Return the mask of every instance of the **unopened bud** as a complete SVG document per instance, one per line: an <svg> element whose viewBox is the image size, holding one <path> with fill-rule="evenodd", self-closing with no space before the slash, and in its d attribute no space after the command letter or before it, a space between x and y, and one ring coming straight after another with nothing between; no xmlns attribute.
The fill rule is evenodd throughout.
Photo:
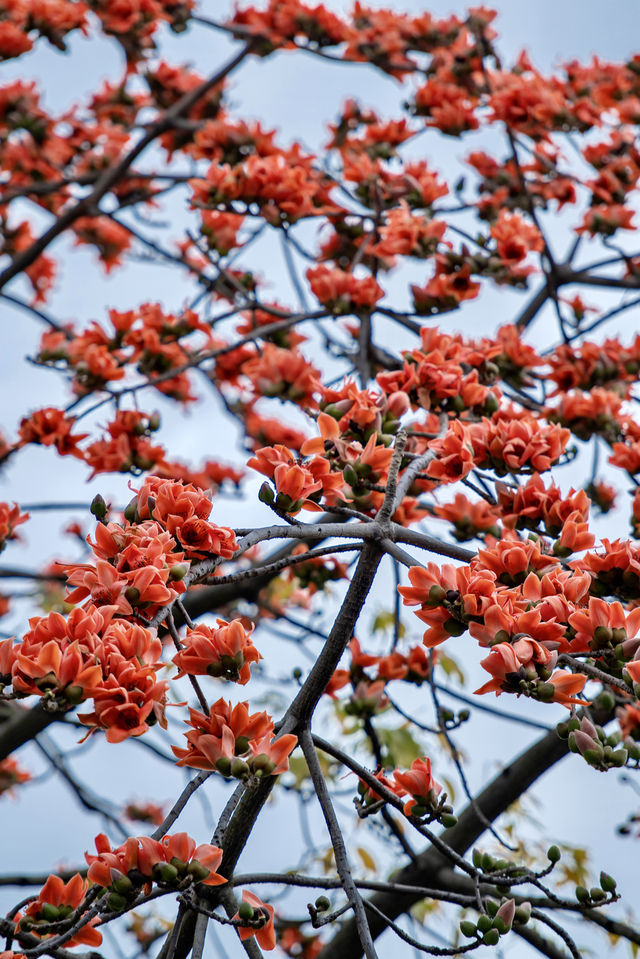
<svg viewBox="0 0 640 959"><path fill-rule="evenodd" d="M603 890L608 893L614 893L616 889L616 880L610 875L603 871L601 871L600 876L600 885Z"/></svg>
<svg viewBox="0 0 640 959"><path fill-rule="evenodd" d="M238 908L238 912L239 918L245 921L249 921L253 919L254 915L254 910L250 903L246 902L241 902Z"/></svg>
<svg viewBox="0 0 640 959"><path fill-rule="evenodd" d="M258 495L259 500L267 505L273 504L274 500L274 494L272 489L268 482L264 482L260 488Z"/></svg>
<svg viewBox="0 0 640 959"><path fill-rule="evenodd" d="M100 521L104 520L107 514L108 510L107 504L101 494L97 494L93 499L90 506L90 512Z"/></svg>
<svg viewBox="0 0 640 959"><path fill-rule="evenodd" d="M249 767L245 761L236 757L231 764L231 776L240 779L245 779L249 774Z"/></svg>
<svg viewBox="0 0 640 959"><path fill-rule="evenodd" d="M207 878L210 874L210 870L195 859L187 866L187 874L192 876L195 881L201 881Z"/></svg>
<svg viewBox="0 0 640 959"><path fill-rule="evenodd" d="M179 877L178 869L173 865L169 863L156 863L153 868L152 873L154 880L166 883L173 883Z"/></svg>
<svg viewBox="0 0 640 959"><path fill-rule="evenodd" d="M127 899L116 893L111 893L107 900L107 905L110 910L114 912L119 912L127 907Z"/></svg>
<svg viewBox="0 0 640 959"><path fill-rule="evenodd" d="M138 517L138 513L137 508L138 504L137 495L128 503L124 510L123 514L126 521L130 523L135 523Z"/></svg>
<svg viewBox="0 0 640 959"><path fill-rule="evenodd" d="M231 762L229 758L225 756L222 756L217 759L215 764L217 769L223 776L227 777L231 775Z"/></svg>
<svg viewBox="0 0 640 959"><path fill-rule="evenodd" d="M51 904L45 902L40 911L40 914L42 918L51 923L58 921L60 917L58 908Z"/></svg>
<svg viewBox="0 0 640 959"><path fill-rule="evenodd" d="M561 851L557 845L551 845L547 851L547 857L551 863L557 863L561 858Z"/></svg>
<svg viewBox="0 0 640 959"><path fill-rule="evenodd" d="M496 919L502 920L506 927L505 931L509 929L513 922L515 914L515 902L513 899L509 899L500 906L496 915Z"/></svg>

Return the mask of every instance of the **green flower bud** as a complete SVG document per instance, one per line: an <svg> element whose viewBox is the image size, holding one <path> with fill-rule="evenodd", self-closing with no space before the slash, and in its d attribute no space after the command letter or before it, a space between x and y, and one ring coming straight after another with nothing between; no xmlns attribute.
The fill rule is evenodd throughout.
<svg viewBox="0 0 640 959"><path fill-rule="evenodd" d="M120 895L127 896L134 888L132 881L128 876L122 875L113 882L111 886L112 891Z"/></svg>
<svg viewBox="0 0 640 959"><path fill-rule="evenodd" d="M477 923L477 928L480 932L485 933L491 929L492 925L492 919L487 915L483 914L479 916Z"/></svg>
<svg viewBox="0 0 640 959"><path fill-rule="evenodd" d="M231 776L240 779L246 779L249 775L249 767L245 761L236 757L231 764Z"/></svg>
<svg viewBox="0 0 640 959"><path fill-rule="evenodd" d="M604 757L604 750L600 748L601 749L585 749L582 755L589 765L600 766Z"/></svg>
<svg viewBox="0 0 640 959"><path fill-rule="evenodd" d="M271 487L268 482L264 482L260 488L258 495L259 500L267 505L271 505L274 500L274 493Z"/></svg>
<svg viewBox="0 0 640 959"><path fill-rule="evenodd" d="M482 940L484 944L489 945L495 945L499 942L500 934L497 929L492 929L488 930L484 935Z"/></svg>
<svg viewBox="0 0 640 959"><path fill-rule="evenodd" d="M187 867L187 874L193 877L194 881L201 881L205 879L209 876L211 871L197 860L193 860Z"/></svg>
<svg viewBox="0 0 640 959"><path fill-rule="evenodd" d="M216 762L216 768L223 776L228 777L231 775L231 762L229 758L224 756L220 756Z"/></svg>
<svg viewBox="0 0 640 959"><path fill-rule="evenodd" d="M461 636L467 629L467 625L452 617L444 622L443 626L448 635L453 636Z"/></svg>
<svg viewBox="0 0 640 959"><path fill-rule="evenodd" d="M614 767L619 768L625 765L627 761L628 757L628 753L626 749L618 749L613 752L610 758L610 762Z"/></svg>
<svg viewBox="0 0 640 959"><path fill-rule="evenodd" d="M551 863L557 863L561 858L561 851L557 845L551 845L547 851L547 857Z"/></svg>
<svg viewBox="0 0 640 959"><path fill-rule="evenodd" d="M479 869L482 868L482 862L483 854L481 850L474 848L472 854L472 861L474 866Z"/></svg>
<svg viewBox="0 0 640 959"><path fill-rule="evenodd" d="M597 902L601 902L607 898L606 892L599 887L592 887L590 891L590 897L592 901Z"/></svg>
<svg viewBox="0 0 640 959"><path fill-rule="evenodd" d="M600 876L600 885L603 890L608 893L614 893L616 889L616 880L610 875L603 871L601 871Z"/></svg>
<svg viewBox="0 0 640 959"><path fill-rule="evenodd" d="M495 917L498 911L499 907L499 903L495 900L490 898L486 900L485 907L487 912L491 917Z"/></svg>
<svg viewBox="0 0 640 959"><path fill-rule="evenodd" d="M440 821L445 828L451 828L456 825L458 820L455 815L448 814L444 814L440 817Z"/></svg>
<svg viewBox="0 0 640 959"><path fill-rule="evenodd" d="M140 598L140 592L137 588L133 586L129 586L125 591L124 595L128 602L133 606L137 604Z"/></svg>
<svg viewBox="0 0 640 959"><path fill-rule="evenodd" d="M584 886L578 885L575 890L575 895L579 902L583 903L587 903L590 899L589 892Z"/></svg>
<svg viewBox="0 0 640 959"><path fill-rule="evenodd" d="M446 592L442 586L438 585L432 585L429 592L428 605L433 606L441 605L446 596Z"/></svg>
<svg viewBox="0 0 640 959"><path fill-rule="evenodd" d="M499 409L499 402L497 398L494 394L489 394L485 402L484 407L485 415L489 417Z"/></svg>
<svg viewBox="0 0 640 959"><path fill-rule="evenodd" d="M104 520L107 514L108 510L107 504L101 494L97 494L92 501L90 507L90 512L100 521Z"/></svg>
<svg viewBox="0 0 640 959"><path fill-rule="evenodd" d="M474 923L469 921L464 920L459 923L459 927L462 934L464 936L467 938L475 938L477 935L477 928Z"/></svg>
<svg viewBox="0 0 640 959"><path fill-rule="evenodd" d="M539 682L536 687L536 691L538 699L543 702L551 702L555 694L555 686L551 683L543 682Z"/></svg>
<svg viewBox="0 0 640 959"><path fill-rule="evenodd" d="M84 690L80 685L70 684L64 689L63 693L65 700L71 705L78 705L84 700L85 696Z"/></svg>
<svg viewBox="0 0 640 959"><path fill-rule="evenodd" d="M107 906L111 911L118 912L126 908L128 903L126 898L116 893L111 893L107 900Z"/></svg>
<svg viewBox="0 0 640 959"><path fill-rule="evenodd" d="M251 768L254 774L259 776L262 775L271 775L275 767L275 765L271 759L265 754L259 754L250 761Z"/></svg>
<svg viewBox="0 0 640 959"><path fill-rule="evenodd" d="M327 896L321 895L316 899L315 903L315 907L318 912L325 912L329 910L331 903Z"/></svg>
<svg viewBox="0 0 640 959"><path fill-rule="evenodd" d="M253 919L254 915L254 910L250 903L246 902L241 902L238 908L238 912L239 918L245 921L249 921Z"/></svg>
<svg viewBox="0 0 640 959"><path fill-rule="evenodd" d="M126 521L130 523L135 523L138 516L137 508L138 502L136 495L126 506L123 514Z"/></svg>
<svg viewBox="0 0 640 959"><path fill-rule="evenodd" d="M154 880L166 883L174 883L178 877L179 872L175 865L168 863L156 863L153 868L152 873Z"/></svg>
<svg viewBox="0 0 640 959"><path fill-rule="evenodd" d="M343 470L343 477L345 481L349 486L354 487L358 485L360 481L360 478L356 470L353 465L347 464Z"/></svg>
<svg viewBox="0 0 640 959"><path fill-rule="evenodd" d="M596 699L596 707L604 712L610 712L614 709L615 703L614 696L608 691L603 691Z"/></svg>
<svg viewBox="0 0 640 959"><path fill-rule="evenodd" d="M39 915L48 922L53 923L59 920L60 916L58 907L48 903L44 903L40 911Z"/></svg>
<svg viewBox="0 0 640 959"><path fill-rule="evenodd" d="M514 923L523 925L527 923L531 915L531 904L528 902L524 902L517 906L514 917Z"/></svg>

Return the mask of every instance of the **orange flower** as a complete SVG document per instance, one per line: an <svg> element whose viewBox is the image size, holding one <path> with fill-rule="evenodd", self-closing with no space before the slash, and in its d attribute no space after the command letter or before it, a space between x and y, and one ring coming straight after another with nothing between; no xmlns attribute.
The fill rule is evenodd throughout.
<svg viewBox="0 0 640 959"><path fill-rule="evenodd" d="M0 502L0 552L3 550L8 540L15 540L19 538L18 534L15 532L15 528L29 519L29 513L20 514L20 508L16 502L11 508L7 502Z"/></svg>
<svg viewBox="0 0 640 959"><path fill-rule="evenodd" d="M323 265L308 269L306 276L310 283L312 291L318 300L336 314L355 312L371 309L385 294L373 276L360 279L339 269L331 269Z"/></svg>
<svg viewBox="0 0 640 959"><path fill-rule="evenodd" d="M541 552L541 543L528 540L520 540L516 534L506 531L502 539L491 546L479 549L477 559L472 562L473 567L492 571L498 580L506 586L516 585L524 581L530 572L535 572L540 575L551 570L558 562L558 558Z"/></svg>
<svg viewBox="0 0 640 959"><path fill-rule="evenodd" d="M207 770L219 769L224 775L228 775L232 770L231 762L235 757L248 754L251 740L265 738L273 733L273 722L266 712L249 714L248 703L243 702L233 706L221 699L210 707L209 716L190 708L190 718L187 724L192 728L185 734L188 745L186 749L181 749L172 745L172 750L178 758L178 765ZM243 773L248 772L248 767L239 771Z"/></svg>
<svg viewBox="0 0 640 959"><path fill-rule="evenodd" d="M446 520L454 525L454 536L459 542L474 538L485 532L490 532L495 536L499 536L499 528L496 524L497 510L484 500L472 502L462 493L457 493L451 503L433 508L433 514L439 518Z"/></svg>
<svg viewBox="0 0 640 959"><path fill-rule="evenodd" d="M13 796L15 786L22 784L31 780L32 776L28 771L20 766L17 761L10 756L0 762L0 796L5 795Z"/></svg>
<svg viewBox="0 0 640 959"><path fill-rule="evenodd" d="M209 844L196 845L195 841L186 833L180 833L165 837L159 841L146 837L130 837L119 847L112 849L105 834L98 835L95 840L97 855L85 853L85 858L89 866L88 880L125 898L137 894L140 884L140 877L170 885L181 883L188 877L209 886L223 884L228 881L216 871L222 861L222 849ZM151 887L148 881L144 886Z"/></svg>
<svg viewBox="0 0 640 959"><path fill-rule="evenodd" d="M426 567L411 567L409 571L410 587L398 587L405 605L420 605L422 609L415 615L429 626L424 634L423 643L430 648L439 644L451 636L457 636L466 631L470 618L481 616L494 597L496 587L494 574L487 570L473 570L469 567L455 567L446 563L441 567L430 562Z"/></svg>
<svg viewBox="0 0 640 959"><path fill-rule="evenodd" d="M414 760L409 771L402 772L396 769L393 774L395 785L413 797L405 804L403 810L406 816L412 815L421 816L435 807L438 795L442 792L442 786L434 780L431 774L431 763L429 758L425 757Z"/></svg>
<svg viewBox="0 0 640 959"><path fill-rule="evenodd" d="M78 719L93 730L105 729L107 741L111 743L121 742L128 738L142 735L157 722L165 729L167 724L164 715L166 704L166 692L170 683L166 681L157 681L155 668L151 666L140 666L136 660L130 662L122 657L111 656L109 662L109 673L105 676L99 689L94 692L95 711L89 714L78 715Z"/></svg>
<svg viewBox="0 0 640 959"><path fill-rule="evenodd" d="M570 709L572 705L590 705L584 700L576 697L575 694L582 692L586 682L586 677L579 674L574 674L568 671L558 670L550 677L549 682L554 688L554 693L551 701L560 703Z"/></svg>
<svg viewBox="0 0 640 959"><path fill-rule="evenodd" d="M186 555L193 558L208 554L216 555L226 559L232 558L238 548L234 532L228 528L222 527L197 517L191 517L174 530L178 541L185 549ZM168 602L167 600L157 602Z"/></svg>
<svg viewBox="0 0 640 959"><path fill-rule="evenodd" d="M235 619L230 623L218 618L218 628L211 628L201 624L194 629L188 629L183 648L174 656L172 661L179 669L177 678L186 675L207 675L227 679L244 685L250 680L250 664L257 661L261 658L241 620Z"/></svg>
<svg viewBox="0 0 640 959"><path fill-rule="evenodd" d="M640 627L640 606L628 613L618 601L610 603L592 596L589 600L588 609L578 609L569 618L569 623L576 633L575 642L586 649L598 650L612 648L636 636Z"/></svg>
<svg viewBox="0 0 640 959"><path fill-rule="evenodd" d="M242 366L242 373L250 379L257 394L269 397L279 397L303 406L315 406L314 395L318 389L319 371L297 351L279 348L267 342L262 348L261 355L244 362Z"/></svg>
<svg viewBox="0 0 640 959"><path fill-rule="evenodd" d="M308 469L297 465L289 466L281 464L274 469L274 482L277 492L275 502L276 506L284 512L294 514L300 511L300 509L317 510L321 509L311 497L316 497L322 490L323 484L315 479Z"/></svg>
<svg viewBox="0 0 640 959"><path fill-rule="evenodd" d="M474 447L472 443L470 428L458 420L454 420L450 425L444 437L430 442L429 449L436 455L426 469L427 475L443 483L450 483L464 478L474 467Z"/></svg>
<svg viewBox="0 0 640 959"><path fill-rule="evenodd" d="M38 935L38 922L57 922L67 918L82 903L90 884L78 873L65 883L63 879L54 875L50 875L35 900L28 905L23 917L19 912L14 919L24 924L31 934ZM101 945L103 935L94 927L100 920L96 917L88 922L65 943L69 948L82 943L92 947ZM25 921L26 917L30 920L27 927Z"/></svg>
<svg viewBox="0 0 640 959"><path fill-rule="evenodd" d="M66 416L63 411L55 408L44 408L33 413L21 421L19 432L21 446L29 443L40 444L46 446L55 445L60 455L71 455L80 459L84 459L84 454L77 448L77 444L89 434L81 434L71 437L71 430L76 418Z"/></svg>
<svg viewBox="0 0 640 959"><path fill-rule="evenodd" d="M535 640L525 636L516 640L512 644L504 642L493 646L489 654L481 663L482 667L492 675L492 679L474 692L482 694L495 690L497 696L504 692L539 696L544 683L550 676L556 657ZM553 694L553 689L549 694L549 700Z"/></svg>
<svg viewBox="0 0 640 959"><path fill-rule="evenodd" d="M543 240L537 227L524 219L520 213L512 213L502 208L495 224L491 228L491 235L496 242L497 255L508 265L512 265L524 259L530 251L540 252L543 248Z"/></svg>
<svg viewBox="0 0 640 959"><path fill-rule="evenodd" d="M259 946L264 950L269 951L275 948L276 940L273 922L274 912L274 907L264 903L255 894L243 889L242 896L242 905L233 918L237 920L242 920L243 924L238 927L238 934L243 941L254 936ZM250 909L244 908L245 902Z"/></svg>

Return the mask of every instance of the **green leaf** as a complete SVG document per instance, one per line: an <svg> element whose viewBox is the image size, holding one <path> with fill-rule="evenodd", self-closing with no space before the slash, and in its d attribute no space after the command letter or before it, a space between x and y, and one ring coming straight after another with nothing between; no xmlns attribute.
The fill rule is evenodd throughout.
<svg viewBox="0 0 640 959"><path fill-rule="evenodd" d="M465 677L464 673L454 658L444 654L438 650L437 662L437 666L443 670L447 678L457 680L460 686L463 686L465 681Z"/></svg>
<svg viewBox="0 0 640 959"><path fill-rule="evenodd" d="M387 763L389 767L409 768L414 760L425 754L421 745L415 739L407 725L396 729L378 728L378 737L387 750Z"/></svg>

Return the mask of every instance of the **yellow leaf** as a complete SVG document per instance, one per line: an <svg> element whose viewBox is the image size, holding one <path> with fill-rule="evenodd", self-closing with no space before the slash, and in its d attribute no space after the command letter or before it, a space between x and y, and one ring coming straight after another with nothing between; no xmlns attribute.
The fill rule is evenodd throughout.
<svg viewBox="0 0 640 959"><path fill-rule="evenodd" d="M365 848L361 847L357 847L357 852L365 868L370 871L375 872L376 870L376 865L375 861L369 852Z"/></svg>

